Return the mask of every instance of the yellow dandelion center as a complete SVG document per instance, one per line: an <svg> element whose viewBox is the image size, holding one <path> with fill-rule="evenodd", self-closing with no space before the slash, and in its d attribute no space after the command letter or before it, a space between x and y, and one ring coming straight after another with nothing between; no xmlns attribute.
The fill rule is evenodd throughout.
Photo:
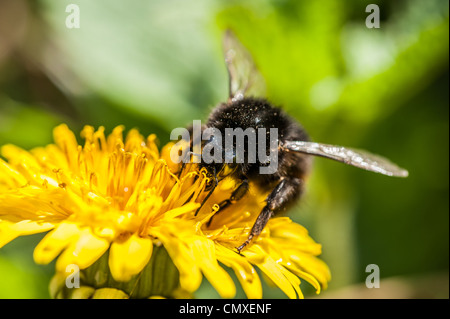
<svg viewBox="0 0 450 319"><path fill-rule="evenodd" d="M85 146L78 145L75 135L63 124L54 129L55 144L27 151L11 145L2 146L1 152L7 161L0 160L0 247L19 236L51 230L37 246L34 253L35 262L46 264L58 257L56 268L61 273L68 264L76 264L82 269L89 267L109 249L109 268L116 281L127 281L140 272L150 260L154 245L163 245L178 270L180 287L189 292L196 292L204 275L222 297L232 297L235 293L234 282L219 263L232 268L249 298L262 298L261 283L255 265L291 298L302 297L300 277L314 286L317 292L330 280L329 268L317 257L321 252L321 246L313 241L303 227L284 217L272 218L260 236L239 255L235 250L247 237L252 224L264 205L265 196L251 185L249 194L240 201L217 214L208 226L207 223L217 210L217 204L229 196L237 184L229 178L222 181L196 217L194 213L207 193L203 191L209 178L190 164L179 179L175 174L179 167L171 162L169 157L171 144L166 145L159 154L154 134L145 139L134 129L123 139L123 127L118 127L106 138L103 127L96 131L87 125L81 133Z"/></svg>

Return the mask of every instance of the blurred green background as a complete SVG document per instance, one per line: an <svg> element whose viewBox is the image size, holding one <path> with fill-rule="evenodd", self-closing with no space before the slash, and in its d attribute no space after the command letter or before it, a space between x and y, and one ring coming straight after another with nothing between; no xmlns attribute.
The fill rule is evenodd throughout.
<svg viewBox="0 0 450 319"><path fill-rule="evenodd" d="M300 121L315 141L361 148L384 155L409 170L409 179L389 178L322 159L316 159L307 194L289 216L308 228L312 237L323 245L323 259L328 263L333 277L328 290L320 296L327 298L365 297L404 298L448 298L449 230L449 42L449 4L447 0L360 1L334 0L312 1L266 0L248 1L174 0L154 1L86 0L52 1L0 0L0 144L11 143L28 148L52 143L52 128L63 121L78 133L85 124L105 126L109 132L115 125L124 124L128 129L136 127L144 134L157 133L162 145L167 142L171 129L192 123L192 119L205 119L213 106L227 97L227 75L221 51L221 39L225 28L231 28L248 48L267 82L268 98ZM42 234L17 239L0 250L0 298L48 298L48 283L55 265L35 266L31 253ZM369 289L364 286L367 264L376 264L380 267L381 289ZM380 29L366 28L366 6L370 3L378 3L381 15ZM80 10L80 28L66 28L67 4L77 4ZM202 298L218 296L205 280L196 296ZM285 298L277 288L265 287L264 298ZM306 282L301 284L308 296L315 295ZM241 290L236 297L245 297Z"/></svg>

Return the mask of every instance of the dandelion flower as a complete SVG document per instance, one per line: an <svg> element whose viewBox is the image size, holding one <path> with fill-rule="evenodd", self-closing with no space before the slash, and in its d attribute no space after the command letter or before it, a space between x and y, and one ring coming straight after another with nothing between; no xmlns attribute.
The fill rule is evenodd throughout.
<svg viewBox="0 0 450 319"><path fill-rule="evenodd" d="M251 185L249 193L240 201L217 214L208 222L218 209L218 203L229 196L236 186L232 179L223 180L196 216L195 212L206 195L205 187L209 177L194 165L189 165L180 177L175 175L179 167L170 161L171 142L158 152L155 134L145 138L135 130L130 130L124 139L122 126L117 127L107 137L102 126L97 130L88 125L80 132L85 145L79 145L75 136L65 124L54 128L54 144L26 151L10 144L1 147L1 154L7 161L0 159L0 248L19 236L47 232L34 251L34 260L40 264L47 264L56 259L56 274L50 286L52 297L112 298L184 297L194 293L205 277L223 298L233 298L237 290L227 268L232 269L248 298L262 298L262 287L257 268L290 298L304 297L300 288L301 279L310 283L318 294L330 279L329 268L317 257L321 252L321 246L312 240L305 228L284 217L275 217L270 220L262 233L238 255L236 247L245 241L258 214L264 205L265 196ZM64 282L68 265L75 265L79 268L82 287L68 295Z"/></svg>

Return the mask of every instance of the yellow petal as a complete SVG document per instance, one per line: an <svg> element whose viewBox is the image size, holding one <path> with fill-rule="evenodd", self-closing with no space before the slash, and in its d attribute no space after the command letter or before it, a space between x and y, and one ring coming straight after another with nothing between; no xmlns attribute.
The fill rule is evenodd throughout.
<svg viewBox="0 0 450 319"><path fill-rule="evenodd" d="M192 246L196 261L207 279L220 295L223 298L234 298L236 291L236 289L233 281L226 271L218 264L215 252L214 241L198 236L196 240L193 241Z"/></svg>
<svg viewBox="0 0 450 319"><path fill-rule="evenodd" d="M253 245L247 249L246 254L247 258L254 264L281 289L288 297L292 299L297 297L294 289L291 283L280 268L283 266L278 265L276 261L269 255L265 252L257 245ZM260 256L266 256L262 261Z"/></svg>
<svg viewBox="0 0 450 319"><path fill-rule="evenodd" d="M224 264L224 265L233 269L244 291L249 299L258 299L262 298L262 287L260 279L256 271L252 265L246 260L246 258L223 246L219 244L216 244L216 251L218 260Z"/></svg>
<svg viewBox="0 0 450 319"><path fill-rule="evenodd" d="M0 248L19 236L28 235L44 232L51 229L55 226L50 223L41 223L33 221L28 220L24 220L16 223L5 221L0 220Z"/></svg>
<svg viewBox="0 0 450 319"><path fill-rule="evenodd" d="M293 288L294 288L296 293L297 293L298 298L299 298L303 299L304 297L302 292L300 288L300 284L301 282L299 278L294 274L284 267L279 263L277 263L278 268L281 272L286 278L290 283Z"/></svg>
<svg viewBox="0 0 450 319"><path fill-rule="evenodd" d="M321 287L319 281L312 275L304 271L303 271L296 267L292 267L292 265L286 267L290 270L290 272L298 276L299 277L304 279L308 282L316 289L316 293L319 294L321 290Z"/></svg>
<svg viewBox="0 0 450 319"><path fill-rule="evenodd" d="M91 299L94 294L96 290L95 289L95 288L87 286L81 286L81 287L69 290L70 292L68 298L71 299Z"/></svg>
<svg viewBox="0 0 450 319"><path fill-rule="evenodd" d="M182 238L176 238L170 230L166 228L162 231L156 229L152 229L152 236L159 238L164 245L164 247L178 270L180 275L179 278L181 287L185 290L191 293L196 291L199 287L202 281L202 276L199 265L197 264L195 259L189 246ZM168 224L167 227L171 227Z"/></svg>
<svg viewBox="0 0 450 319"><path fill-rule="evenodd" d="M163 218L169 220L174 218L180 215L186 214L190 212L194 212L200 205L199 203L189 203L180 207L176 208L164 213Z"/></svg>
<svg viewBox="0 0 450 319"><path fill-rule="evenodd" d="M129 297L126 293L121 290L120 290L113 288L102 288L100 289L96 289L94 293L91 298L94 299L129 299Z"/></svg>
<svg viewBox="0 0 450 319"><path fill-rule="evenodd" d="M85 229L80 232L77 242L72 241L57 260L56 267L57 271L65 271L66 266L72 264L77 265L80 269L84 269L90 266L105 253L109 246L109 242L103 239L93 235L89 229Z"/></svg>
<svg viewBox="0 0 450 319"><path fill-rule="evenodd" d="M55 143L60 149L64 154L66 158L70 168L74 169L76 172L78 169L78 144L74 133L70 130L66 124L61 124L54 129L54 137Z"/></svg>
<svg viewBox="0 0 450 319"><path fill-rule="evenodd" d="M42 221L56 223L67 216L67 212L63 211L57 207L57 203L64 200L64 191L60 188L46 190L33 187L34 188L30 188L20 188L6 193L0 194L0 215L3 220L15 221L26 220L33 220L41 223Z"/></svg>
<svg viewBox="0 0 450 319"><path fill-rule="evenodd" d="M139 273L149 261L151 257L153 248L152 241L148 238L142 238L134 234L123 242L113 242L110 249L109 264L111 273L115 280L120 281L129 281L131 277Z"/></svg>
<svg viewBox="0 0 450 319"><path fill-rule="evenodd" d="M0 185L4 184L3 186L8 188L12 188L21 187L27 184L27 180L18 172L0 158Z"/></svg>
<svg viewBox="0 0 450 319"><path fill-rule="evenodd" d="M39 167L39 165L35 158L27 151L17 146L11 144L7 144L0 148L1 153L8 161L8 162L14 166L19 166L21 165L27 167Z"/></svg>
<svg viewBox="0 0 450 319"><path fill-rule="evenodd" d="M79 234L79 229L75 224L69 223L61 223L51 232L44 237L36 247L33 254L35 262L39 264L47 264L53 260L72 240L78 238Z"/></svg>
<svg viewBox="0 0 450 319"><path fill-rule="evenodd" d="M327 284L331 279L331 274L329 269L325 262L315 257L308 254L303 253L299 253L291 258L292 263L298 268L309 274L314 278L321 284L323 288L327 288ZM309 281L305 275L303 278ZM315 285L316 289L317 291L317 287ZM321 291L319 289L318 293Z"/></svg>

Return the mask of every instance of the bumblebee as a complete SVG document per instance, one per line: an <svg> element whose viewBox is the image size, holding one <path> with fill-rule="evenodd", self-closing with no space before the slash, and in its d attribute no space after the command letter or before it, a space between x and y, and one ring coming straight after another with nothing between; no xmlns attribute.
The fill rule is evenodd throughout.
<svg viewBox="0 0 450 319"><path fill-rule="evenodd" d="M260 168L268 165L267 161L249 161L250 149L257 149L263 141L266 153L273 151L269 139L256 141L256 147L248 142L226 145L221 141L220 161L207 163L202 160L199 164L200 168L205 168L212 181L204 190L208 192L196 214L211 195L218 184L226 177L232 177L239 183L229 198L219 204L219 212L244 197L249 188L249 182L253 182L258 188L268 193L264 207L257 217L246 241L236 248L239 253L250 243L252 239L260 234L272 216L287 209L299 199L304 191L306 176L310 173L313 156L318 156L338 161L353 166L389 176L408 177L408 172L385 158L362 150L313 142L300 124L280 108L273 105L263 97L265 89L264 79L258 71L249 53L230 30L224 35L224 54L229 77L229 97L227 101L216 106L209 115L206 125L202 126L202 131L209 129L216 129L224 136L228 135L227 129L263 129L267 130L276 129L278 133L276 141L277 169L269 174L261 174ZM202 142L202 149L218 142L213 139ZM237 154L240 149L244 151L243 161L236 161ZM231 157L232 161L224 160ZM196 142L191 139L191 145Z"/></svg>

